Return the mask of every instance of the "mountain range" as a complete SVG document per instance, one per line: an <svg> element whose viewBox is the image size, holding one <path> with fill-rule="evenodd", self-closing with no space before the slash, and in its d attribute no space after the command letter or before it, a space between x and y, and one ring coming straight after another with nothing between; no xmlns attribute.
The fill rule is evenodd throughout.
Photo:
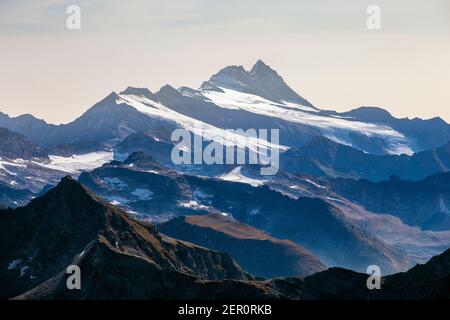
<svg viewBox="0 0 450 320"><path fill-rule="evenodd" d="M67 144L94 143L108 145L113 145L122 140L131 133L147 132L158 138L170 140L170 133L174 127L182 127L192 131L192 121L196 120L204 123L206 134L213 137L223 134L223 129L238 128L242 129L255 128L276 128L280 130L281 144L290 147L301 146L309 142L314 136L323 136L369 153L378 154L408 154L442 146L450 140L450 126L439 118L429 120L413 119L396 119L382 109L364 107L341 114L316 108L309 102L294 92L276 72L262 61L257 61L251 70L247 71L241 66L229 66L219 71L197 89L183 87L176 89L167 84L154 94L147 89L130 87L118 94L113 92L99 102L73 122L63 125L52 125L28 115L12 118L4 114L0 114L0 126L22 134L38 145L46 147Z"/></svg>
<svg viewBox="0 0 450 320"><path fill-rule="evenodd" d="M406 269L410 264L405 253L388 246L382 241L349 222L337 207L319 198L301 197L297 199L284 195L266 186L255 187L249 184L213 178L182 174L163 167L143 153L134 153L124 162L115 161L89 172L85 172L80 176L79 181L110 202L153 222L163 222L174 217L186 215L216 213L229 216L241 222L267 232L273 236L282 239L289 239L312 252L328 265L343 266L357 270L364 270L374 259L389 273Z"/></svg>
<svg viewBox="0 0 450 320"><path fill-rule="evenodd" d="M358 179L364 178L371 181L378 182L384 180L389 180L392 176L396 176L402 179L413 180L421 180L432 174L449 172L450 166L450 142L441 147L415 153L412 155L381 155L369 154L345 145L339 144L323 137L315 137L307 145L300 147L292 148L286 152L281 157L281 168L285 171L293 173L307 174L313 176L325 176Z"/></svg>
<svg viewBox="0 0 450 320"><path fill-rule="evenodd" d="M159 232L153 225L133 219L130 215L107 203L71 178L64 178L56 188L22 208L12 210L0 211L0 267L0 282L2 286L2 298L25 299L235 299L443 299L449 299L450 261L449 250L430 260L427 264L417 266L405 273L391 275L382 279L383 290L368 290L366 286L367 275L339 268L332 268L307 277L280 278L269 280L254 277L247 273L228 255L171 238ZM82 272L81 290L69 290L66 285L69 274L65 271L68 265L77 265Z"/></svg>
<svg viewBox="0 0 450 320"><path fill-rule="evenodd" d="M72 122L60 125L49 124L31 115L12 117L0 112L0 274L1 298L34 299L138 299L147 298L168 299L243 298L266 299L351 299L448 298L450 231L450 125L441 119L397 119L384 109L364 106L342 113L319 107L293 90L275 70L259 59L249 71L241 66L228 66L215 73L198 88L164 86L154 93L145 88L128 87L120 93L112 92ZM280 150L280 168L275 176L261 176L261 164L175 165L170 155L177 141L172 141L173 130L182 128L193 135L248 153L260 144ZM66 267L73 263L84 269L83 291L66 291ZM260 136L248 140L241 132L230 136L227 129L279 129L279 144ZM379 292L367 290L365 273L368 265L378 265L382 271L384 289ZM435 272L437 280L426 281Z"/></svg>

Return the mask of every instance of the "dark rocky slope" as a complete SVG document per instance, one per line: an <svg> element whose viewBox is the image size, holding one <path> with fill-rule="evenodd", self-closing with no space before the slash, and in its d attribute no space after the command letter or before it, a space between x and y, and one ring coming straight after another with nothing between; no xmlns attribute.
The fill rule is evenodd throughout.
<svg viewBox="0 0 450 320"><path fill-rule="evenodd" d="M249 280L253 277L244 272L228 255L209 250L158 234L152 225L136 221L119 209L105 202L70 178L64 178L58 186L25 207L0 211L0 276L1 298L11 298L45 283L32 294L36 297L67 297L74 293L61 288L64 271L69 264L79 264L83 273L83 286L87 290L76 293L74 297L93 298L113 297L120 294L124 297L132 298L150 296L165 289L168 295L173 293L172 286L183 287L182 279L190 279L194 287L197 280L221 280L226 279ZM153 287L141 287L140 277L150 280L161 278ZM134 277L136 281L128 293L117 289Z"/></svg>

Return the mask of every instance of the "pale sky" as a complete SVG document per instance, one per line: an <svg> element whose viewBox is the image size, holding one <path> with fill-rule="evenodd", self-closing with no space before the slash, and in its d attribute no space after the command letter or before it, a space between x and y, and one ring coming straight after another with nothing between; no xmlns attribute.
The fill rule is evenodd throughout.
<svg viewBox="0 0 450 320"><path fill-rule="evenodd" d="M398 117L428 117L440 116L450 123L450 0L444 0L201 0L137 0L133 1L91 0L0 0L0 111L13 116L29 113L53 123L66 123L77 117L112 91L120 91L129 86L146 87L155 92L167 82L175 87L186 86L197 88L215 72L227 65L242 65L248 70L257 59L261 59L279 72L291 87L319 108L342 111L361 106L377 106L385 108ZM69 31L66 27L66 9L71 3L81 7L81 30ZM368 30L366 26L367 7L373 4L381 8L381 30Z"/></svg>

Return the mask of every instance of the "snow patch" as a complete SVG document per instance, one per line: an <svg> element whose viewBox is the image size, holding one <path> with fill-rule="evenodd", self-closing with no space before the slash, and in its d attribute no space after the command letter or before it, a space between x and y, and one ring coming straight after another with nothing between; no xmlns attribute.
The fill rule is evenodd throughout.
<svg viewBox="0 0 450 320"><path fill-rule="evenodd" d="M5 166L16 168L26 168L27 166L23 164L14 162L17 160L17 159L12 162L3 160L0 156L0 170L4 171L10 175L17 176L17 173L11 171L10 172L11 168L7 169Z"/></svg>
<svg viewBox="0 0 450 320"><path fill-rule="evenodd" d="M308 179L305 179L305 181L309 183L318 188L322 189L326 189L327 188L314 182Z"/></svg>
<svg viewBox="0 0 450 320"><path fill-rule="evenodd" d="M257 187L263 185L268 180L260 180L249 178L245 176L241 173L241 167L237 167L233 169L233 170L226 174L222 175L218 177L219 179L227 181L243 183L248 184L254 187Z"/></svg>
<svg viewBox="0 0 450 320"><path fill-rule="evenodd" d="M207 210L210 208L207 206L199 204L197 201L190 200L192 201L186 202L181 202L180 205L181 207L190 209L199 210Z"/></svg>
<svg viewBox="0 0 450 320"><path fill-rule="evenodd" d="M22 260L18 259L11 261L8 266L7 269L8 270L16 269L22 262Z"/></svg>
<svg viewBox="0 0 450 320"><path fill-rule="evenodd" d="M126 199L122 197L118 196L107 196L109 197L105 197L111 204L116 206L129 203L129 200Z"/></svg>

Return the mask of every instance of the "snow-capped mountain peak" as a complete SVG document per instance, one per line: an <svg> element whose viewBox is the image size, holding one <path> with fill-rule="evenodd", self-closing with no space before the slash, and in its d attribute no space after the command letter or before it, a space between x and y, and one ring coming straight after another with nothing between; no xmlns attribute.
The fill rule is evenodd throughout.
<svg viewBox="0 0 450 320"><path fill-rule="evenodd" d="M215 88L224 88L234 90L245 93L257 95L271 101L276 102L286 101L303 105L315 109L311 103L299 95L287 85L281 76L274 70L261 60L258 60L254 65L250 71L245 70L242 66L229 66L222 69L211 77L208 82L204 83L201 88L203 90L210 90L219 91Z"/></svg>
<svg viewBox="0 0 450 320"><path fill-rule="evenodd" d="M223 87L233 89L251 88L254 84L254 80L252 78L251 74L244 69L243 66L227 66L219 71L219 72L215 74L209 79L209 83L215 86L219 87Z"/></svg>
<svg viewBox="0 0 450 320"><path fill-rule="evenodd" d="M85 143L112 146L123 139L131 133L146 132L167 140L169 133L180 126L194 132L193 123L197 121L201 122L207 130L206 135L211 139L218 136L220 140L227 129L279 129L280 143L284 149L291 147L299 147L310 142L313 137L324 136L336 142L373 154L407 154L431 148L436 148L448 141L450 130L449 125L442 121L428 121L417 119L398 119L381 109L358 109L345 113L320 110L316 108L290 88L278 73L263 61L258 60L249 72L241 66L229 66L222 69L202 84L199 90L186 87L176 89L169 85L164 85L156 94L145 88L128 87L119 94L113 92L92 107L80 117L69 124L57 126L48 124L33 118L25 119L25 116L13 118L0 114L0 126L22 134L33 142L44 147L51 147L63 144L76 144L77 148ZM424 136L423 131L431 133Z"/></svg>
<svg viewBox="0 0 450 320"><path fill-rule="evenodd" d="M260 59L258 59L253 66L250 72L253 73L254 73L259 69L264 69L273 71L273 69L263 61Z"/></svg>
<svg viewBox="0 0 450 320"><path fill-rule="evenodd" d="M265 64L262 60L258 60L253 66L249 72L252 77L262 85L266 87L271 86L269 85L276 86L287 86L287 85L281 76L273 69L269 65ZM274 89L276 88L271 88Z"/></svg>

